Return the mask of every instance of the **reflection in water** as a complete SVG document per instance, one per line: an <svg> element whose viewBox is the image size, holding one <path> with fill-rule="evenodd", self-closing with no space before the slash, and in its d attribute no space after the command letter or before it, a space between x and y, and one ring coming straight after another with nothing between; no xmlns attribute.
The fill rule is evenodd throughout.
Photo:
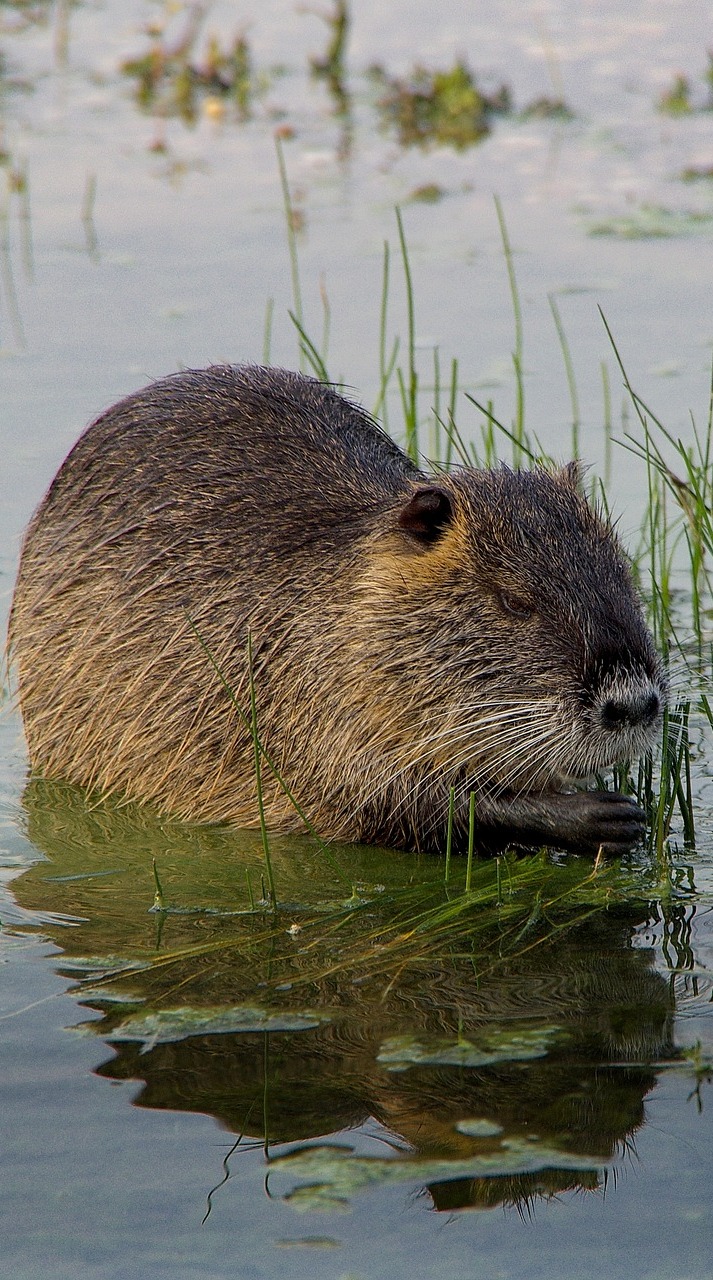
<svg viewBox="0 0 713 1280"><path fill-rule="evenodd" d="M332 100L334 117L341 123L340 140L337 151L338 159L343 162L349 158L353 145L352 99L347 86L346 63L345 54L350 25L350 14L348 0L334 0L332 12L319 14L327 24L329 35L327 47L323 56L311 58L311 66L313 75L324 80Z"/></svg>
<svg viewBox="0 0 713 1280"><path fill-rule="evenodd" d="M7 314L12 341L18 349L27 346L14 270L10 230L12 206L19 203L19 216L24 274L31 281L33 277L31 222L27 169L13 164L8 171L8 195L0 210L0 300ZM3 154L0 140L0 166L10 160L9 154ZM2 93L2 67L0 63L0 96ZM6 340L0 333L0 338L5 344Z"/></svg>
<svg viewBox="0 0 713 1280"><path fill-rule="evenodd" d="M253 833L161 822L142 810L87 806L79 791L34 781L24 796L30 838L47 857L15 884L20 905L83 918L80 928L50 930L66 955L59 968L87 978L79 997L104 1015L87 1028L113 1045L101 1076L142 1081L137 1106L208 1113L247 1142L259 1140L269 1152L271 1192L297 1204L341 1202L360 1186L397 1180L426 1184L438 1210L524 1202L568 1188L597 1188L644 1119L644 1099L655 1083L655 1064L678 1056L672 1041L673 993L651 966L652 954L631 940L649 914L647 904L616 896L616 871L608 882L609 908L583 909L572 884L591 881L592 864L528 859L500 866L500 902L448 916L433 914L434 895L446 902L441 861L357 846L334 850L349 865L358 888L350 909L319 849L308 839L276 839L271 850L281 908L273 915L260 900L260 839ZM379 1156L324 1142L324 1135L375 1127L387 1143ZM385 967L382 953L406 893L413 923L406 943ZM516 886L521 870L531 875L515 929L505 911L504 876ZM154 857L158 864L166 909L152 914ZM473 878L495 886L493 862L477 869ZM422 902L429 932L419 934L413 905ZM308 1143L309 1148L285 1153L282 1144ZM454 903L463 902L459 888L448 887ZM536 902L551 904L538 917Z"/></svg>

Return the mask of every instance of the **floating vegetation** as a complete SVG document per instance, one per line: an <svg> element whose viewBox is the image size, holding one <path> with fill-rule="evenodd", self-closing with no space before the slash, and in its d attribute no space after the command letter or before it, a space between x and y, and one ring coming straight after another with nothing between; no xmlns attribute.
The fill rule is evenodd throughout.
<svg viewBox="0 0 713 1280"><path fill-rule="evenodd" d="M331 12L326 13L314 11L328 25L329 39L324 55L310 58L310 65L313 76L325 82L334 103L334 114L342 123L342 134L338 146L338 157L344 160L351 151L353 139L353 129L351 115L351 99L346 80L346 47L351 21L348 0L334 0Z"/></svg>
<svg viewBox="0 0 713 1280"><path fill-rule="evenodd" d="M378 1061L391 1072L402 1072L413 1066L444 1066L479 1067L530 1060L546 1056L555 1041L563 1041L562 1028L555 1026L540 1027L514 1023L491 1029L484 1029L478 1037L462 1035L455 1039L433 1039L425 1041L412 1035L391 1038L383 1044L378 1054Z"/></svg>
<svg viewBox="0 0 713 1280"><path fill-rule="evenodd" d="M157 1044L175 1043L198 1036L255 1032L315 1030L325 1019L325 1015L291 1011L283 1013L270 1012L251 1005L235 1005L223 1007L207 1007L183 1006L139 1014L124 1021L112 1029L108 1038L114 1041L140 1042L143 1046L143 1052L147 1052Z"/></svg>
<svg viewBox="0 0 713 1280"><path fill-rule="evenodd" d="M171 42L161 21L146 27L150 47L143 55L125 60L120 69L136 81L135 97L141 108L161 116L179 116L187 123L194 123L200 109L211 118L221 119L232 100L238 120L249 119L255 98L265 90L269 78L254 71L246 37L241 33L224 47L216 35L209 38L201 55L197 53L198 35L206 12L200 3L189 8L185 31ZM491 92L484 91L466 61L458 60L450 69L431 71L418 64L406 77L392 77L381 65L372 66L369 76L379 89L377 108L385 127L395 129L401 146L447 145L460 151L481 141L490 133L492 117L513 113L511 89L504 83ZM324 80L334 101L334 114L344 122L344 134L339 145L339 154L344 157L351 145L351 100L346 81L346 50L351 20L349 0L334 0L331 11L317 14L326 23L329 34L326 51L309 59L311 74ZM567 121L574 117L562 95L540 96L522 109L519 119L549 119Z"/></svg>
<svg viewBox="0 0 713 1280"><path fill-rule="evenodd" d="M429 183L414 188L409 197L410 201L416 203L425 203L430 204L437 203L445 197L446 191L439 185L435 183Z"/></svg>
<svg viewBox="0 0 713 1280"><path fill-rule="evenodd" d="M246 37L241 32L224 48L217 36L209 36L200 55L195 51L204 15L202 6L195 6L190 10L186 29L175 41L169 42L162 24L153 24L147 28L149 47L145 53L122 62L121 71L136 82L135 97L142 110L165 116L178 116L188 123L195 123L200 107L210 116L218 119L231 103L239 120L250 118L254 97L265 88L265 77L258 79L253 71L251 55Z"/></svg>
<svg viewBox="0 0 713 1280"><path fill-rule="evenodd" d="M378 105L384 123L395 130L402 146L448 145L460 150L482 141L489 133L493 115L509 113L512 108L510 88L503 84L490 95L481 90L473 73L465 62L459 61L449 70L431 72L419 66L406 78L392 78L381 68L372 68L372 77L382 90Z"/></svg>
<svg viewBox="0 0 713 1280"><path fill-rule="evenodd" d="M123 991L111 986L101 987L82 986L82 999L84 1003L98 1007L109 1006L138 1006L142 1004L142 997L127 991ZM103 975L99 974L100 980ZM90 1028L92 1024L87 1024Z"/></svg>
<svg viewBox="0 0 713 1280"><path fill-rule="evenodd" d="M514 114L511 89L504 83L489 94L479 87L474 74L465 62L458 61L451 70L431 72L418 65L407 78L392 78L380 67L371 68L372 79L382 88L378 105L384 123L396 129L400 143L405 146L449 145L459 150L480 142L490 133L492 117ZM519 113L519 119L549 119L569 121L575 116L562 97L543 96L534 100Z"/></svg>
<svg viewBox="0 0 713 1280"><path fill-rule="evenodd" d="M708 233L713 229L713 214L691 210L674 210L661 206L643 205L630 213L597 219L588 225L588 234L592 236L609 237L629 240L640 239L664 239Z"/></svg>
<svg viewBox="0 0 713 1280"><path fill-rule="evenodd" d="M345 75L345 53L350 24L350 17L348 0L335 0L331 13L319 14L327 25L329 30L329 42L323 57L311 57L310 64L314 74L342 83Z"/></svg>
<svg viewBox="0 0 713 1280"><path fill-rule="evenodd" d="M707 165L703 166L687 166L681 173L681 179L685 182L708 181L713 181L713 165Z"/></svg>
<svg viewBox="0 0 713 1280"><path fill-rule="evenodd" d="M564 100L559 97L542 96L535 99L523 108L520 114L522 119L551 119L564 122L569 122L575 118L574 113Z"/></svg>
<svg viewBox="0 0 713 1280"><path fill-rule="evenodd" d="M708 67L703 74L702 78L708 89L707 101L696 101L694 85L690 76L681 72L676 73L669 87L663 91L659 97L657 105L660 112L673 116L680 116L689 115L697 111L708 110L713 110L713 52L708 52Z"/></svg>
<svg viewBox="0 0 713 1280"><path fill-rule="evenodd" d="M15 33L20 32L33 25L47 25L58 0L10 0L2 6L2 29L4 33ZM9 14L3 11L7 9L11 10Z"/></svg>
<svg viewBox="0 0 713 1280"><path fill-rule="evenodd" d="M681 73L675 76L671 86L661 94L658 103L658 108L661 112L674 116L689 114L693 111L691 99L691 84L689 78Z"/></svg>
<svg viewBox="0 0 713 1280"><path fill-rule="evenodd" d="M589 1156L551 1146L535 1137L523 1139L504 1139L465 1159L382 1158L356 1155L350 1147L331 1145L313 1146L273 1158L269 1166L270 1175L286 1175L299 1184L284 1196L285 1202L299 1211L330 1208L343 1209L354 1194L372 1187L408 1183L419 1185L465 1179L470 1180L540 1173L546 1170L593 1171L608 1163Z"/></svg>
<svg viewBox="0 0 713 1280"><path fill-rule="evenodd" d="M658 875L572 857L559 866L544 854L487 859L473 864L467 893L465 861L416 858L370 847L350 846L352 869L360 893L345 903L344 890L316 841L273 837L271 852L277 896L281 903L310 895L313 906L255 910L252 882L260 878L263 858L259 834L162 823L148 813L115 809L109 802L85 809L81 791L37 780L24 797L32 840L50 859L22 879L34 909L46 906L87 922L62 939L61 971L81 978L95 1000L99 990L125 989L159 1020L122 1026L121 1037L158 1041L208 1033L208 1023L223 1030L255 1029L268 1014L305 1016L305 997L311 1010L331 1016L330 987L334 981L382 986L422 977L427 992L430 975L447 954L470 975L458 979L457 989L488 979L524 955L531 970L537 954L612 908L640 913L656 891ZM507 1060L539 1055L556 1042L559 1018L537 1017L532 1009L527 1024L510 1016L506 1028L441 1027L437 1035L423 1027L412 1041L394 1040L395 1030L379 1037L379 1050L395 1067L467 1053ZM160 859L163 898L179 907L203 899L203 911L150 913L155 884L148 850ZM116 914L93 922L94 903L117 902ZM185 992L178 1011L166 1006L166 994L175 988ZM109 862L119 869L110 884L94 874ZM260 997L258 1014L253 1007L257 988L270 995L269 1005ZM691 892L684 886L672 896L686 902ZM201 1000L193 1004L192 985L198 984ZM324 986L324 999L315 1003L315 990Z"/></svg>

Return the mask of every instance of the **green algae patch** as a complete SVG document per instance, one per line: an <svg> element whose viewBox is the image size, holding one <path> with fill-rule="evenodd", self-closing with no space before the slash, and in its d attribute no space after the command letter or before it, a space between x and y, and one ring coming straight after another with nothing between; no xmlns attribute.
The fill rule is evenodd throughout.
<svg viewBox="0 0 713 1280"><path fill-rule="evenodd" d="M413 1035L390 1036L383 1044L376 1060L390 1071L399 1073L412 1067L433 1066L482 1067L508 1062L527 1061L546 1056L555 1041L560 1040L563 1034L561 1027L514 1027L510 1025L487 1030L472 1037L446 1038L425 1038Z"/></svg>
<svg viewBox="0 0 713 1280"><path fill-rule="evenodd" d="M147 1051L157 1044L179 1042L191 1037L220 1034L230 1034L250 1032L276 1032L312 1030L328 1019L324 1015L308 1012L269 1012L256 1006L244 1005L230 1008L197 1008L188 1006L156 1011L129 1018L110 1031L107 1037L110 1041L140 1041Z"/></svg>

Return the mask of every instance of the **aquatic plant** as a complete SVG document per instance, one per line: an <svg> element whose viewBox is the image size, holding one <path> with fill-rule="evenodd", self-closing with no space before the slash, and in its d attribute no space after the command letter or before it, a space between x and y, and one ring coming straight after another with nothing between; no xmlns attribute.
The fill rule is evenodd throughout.
<svg viewBox="0 0 713 1280"><path fill-rule="evenodd" d="M680 73L675 76L671 86L660 95L657 108L663 113L676 116L691 113L693 109L691 101L691 85L688 77Z"/></svg>
<svg viewBox="0 0 713 1280"><path fill-rule="evenodd" d="M700 78L707 87L707 100L703 101L695 93L694 84L690 75L682 72L676 72L669 86L659 95L657 106L660 112L673 116L689 115L695 112L713 110L713 53L707 51L707 68Z"/></svg>
<svg viewBox="0 0 713 1280"><path fill-rule="evenodd" d="M125 60L121 66L122 73L134 80L136 101L145 111L166 116L178 115L187 123L195 122L201 103L209 114L216 115L231 101L238 119L244 120L250 117L254 95L264 86L264 76L259 82L253 71L249 46L244 33L237 33L225 48L217 36L210 35L200 56L195 49L205 14L202 6L196 5L189 9L185 30L170 43L162 23L151 24L146 30L150 45L145 53Z"/></svg>
<svg viewBox="0 0 713 1280"><path fill-rule="evenodd" d="M351 20L348 0L334 0L332 12L320 14L329 29L329 40L324 55L320 57L314 56L310 60L313 73L342 83L345 73L345 53Z"/></svg>
<svg viewBox="0 0 713 1280"><path fill-rule="evenodd" d="M474 74L465 61L457 61L451 69L434 71L418 66L405 78L391 77L381 68L372 68L372 76L380 91L378 107L385 125L395 128L401 146L449 145L461 149L479 142L490 133L491 116L511 111L511 91L503 84L490 95L479 88Z"/></svg>

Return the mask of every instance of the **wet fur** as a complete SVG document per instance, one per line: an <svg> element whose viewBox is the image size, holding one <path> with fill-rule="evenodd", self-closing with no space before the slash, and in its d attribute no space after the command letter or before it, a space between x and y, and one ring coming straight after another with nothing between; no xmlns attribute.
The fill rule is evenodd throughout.
<svg viewBox="0 0 713 1280"><path fill-rule="evenodd" d="M250 712L246 636L251 633L259 731L263 746L315 826L325 836L418 848L443 847L450 786L457 789L456 835L465 838L468 791L476 789L481 835L524 833L539 802L533 834L578 847L562 828L560 791L566 778L584 776L649 746L652 725L605 735L599 711L603 687L666 689L621 550L609 526L583 501L574 472L459 469L435 479L419 471L369 417L322 384L284 371L221 366L172 376L121 402L93 423L66 460L27 531L11 618L10 643L33 769L95 789L149 802L186 819L253 825L257 817L252 742L235 706ZM302 830L302 822L267 766L262 769L268 823L284 830Z"/></svg>

